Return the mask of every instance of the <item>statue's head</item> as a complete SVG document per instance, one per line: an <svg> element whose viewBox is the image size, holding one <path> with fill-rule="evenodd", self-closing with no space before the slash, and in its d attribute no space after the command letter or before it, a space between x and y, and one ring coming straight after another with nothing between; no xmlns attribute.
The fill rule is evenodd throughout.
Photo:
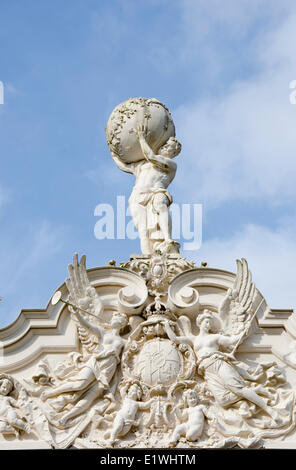
<svg viewBox="0 0 296 470"><path fill-rule="evenodd" d="M128 397L132 399L137 401L141 399L142 395L142 391L140 387L136 384L132 384L128 390L128 394L127 392Z"/></svg>
<svg viewBox="0 0 296 470"><path fill-rule="evenodd" d="M191 407L196 406L198 403L198 397L195 391L191 389L187 389L183 394L184 403Z"/></svg>
<svg viewBox="0 0 296 470"><path fill-rule="evenodd" d="M14 387L13 382L6 378L4 378L0 380L0 394L5 396L9 394L13 389Z"/></svg>
<svg viewBox="0 0 296 470"><path fill-rule="evenodd" d="M126 315L118 312L115 312L112 316L111 322L110 323L112 328L124 328L127 324L128 320Z"/></svg>
<svg viewBox="0 0 296 470"><path fill-rule="evenodd" d="M174 137L170 137L164 145L159 149L158 153L163 156L170 158L173 158L179 154L181 150L181 143Z"/></svg>
<svg viewBox="0 0 296 470"><path fill-rule="evenodd" d="M199 328L201 331L208 332L208 334L211 330L213 326L214 321L214 317L211 311L206 309L200 316L199 314L196 320L196 324Z"/></svg>

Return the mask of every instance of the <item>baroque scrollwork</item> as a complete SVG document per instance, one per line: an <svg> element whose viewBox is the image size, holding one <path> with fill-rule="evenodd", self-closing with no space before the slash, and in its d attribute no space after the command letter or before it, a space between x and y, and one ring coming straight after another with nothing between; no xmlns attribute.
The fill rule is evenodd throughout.
<svg viewBox="0 0 296 470"><path fill-rule="evenodd" d="M178 274L187 270L195 267L194 262L188 261L180 255L172 255L156 251L149 257L145 258L140 256L133 258L128 262L121 263L120 266L127 268L135 272L139 272L146 281L148 291L151 296L157 296L161 297L167 295L168 288L172 279Z"/></svg>
<svg viewBox="0 0 296 470"><path fill-rule="evenodd" d="M53 447L64 448L71 446L103 448L118 447L261 447L266 438L272 439L288 435L295 427L295 394L289 387L282 370L275 361L257 363L238 359L239 346L256 331L256 318L258 307L256 292L246 260L238 261L238 271L232 287L228 289L216 309L200 305L193 315L179 312L173 305L167 306L167 293L169 284L168 259L160 252L149 259L144 277L148 287L149 299L140 313L137 305L134 314L130 308L127 315L119 311L106 312L104 303L89 280L84 257L74 256L66 283L69 295L65 307L77 328L79 349L68 354L64 360L53 365L45 359L39 361L31 378L21 385L9 376L0 377L1 431L3 435L11 433L17 436L30 435L43 439Z"/></svg>
<svg viewBox="0 0 296 470"><path fill-rule="evenodd" d="M21 445L27 441L54 448L163 447L191 448L262 447L267 442L293 436L296 449L295 371L296 367L296 321L291 313L274 315L255 286L246 259L237 260L237 275L218 269L210 269L205 261L198 267L179 253L179 243L172 239L172 227L169 209L173 199L168 189L176 174L177 166L174 160L182 148L175 136L175 128L169 109L155 98L131 98L117 106L111 114L106 127L107 144L118 168L135 176L135 183L128 202L132 217L139 234L142 254L131 256L130 260L117 266L114 260L104 267L87 270L85 256L74 255L72 264L68 266L68 277L45 310L23 315L2 336L7 352L7 373L0 375L0 444L7 439ZM288 321L292 332L289 341L277 341L277 328L283 334ZM294 375L291 384L285 374L285 365L290 366Z"/></svg>

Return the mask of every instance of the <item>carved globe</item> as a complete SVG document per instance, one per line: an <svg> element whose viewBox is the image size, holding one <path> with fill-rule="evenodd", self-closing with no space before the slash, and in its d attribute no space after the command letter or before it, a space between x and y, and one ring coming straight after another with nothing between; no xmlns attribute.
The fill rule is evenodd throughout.
<svg viewBox="0 0 296 470"><path fill-rule="evenodd" d="M152 386L159 384L164 385L168 385L175 382L182 369L182 358L175 345L169 340L157 338L151 340L144 344L137 359L136 370L137 373L145 384Z"/></svg>
<svg viewBox="0 0 296 470"><path fill-rule="evenodd" d="M170 137L175 137L175 127L170 112L167 107L155 98L130 98L116 107L111 114L107 123L106 130L106 134L107 142L113 157L115 156L126 163L137 162L144 158L142 154L135 129L139 126L144 125L147 130L147 135L146 140L156 154L158 150Z"/></svg>

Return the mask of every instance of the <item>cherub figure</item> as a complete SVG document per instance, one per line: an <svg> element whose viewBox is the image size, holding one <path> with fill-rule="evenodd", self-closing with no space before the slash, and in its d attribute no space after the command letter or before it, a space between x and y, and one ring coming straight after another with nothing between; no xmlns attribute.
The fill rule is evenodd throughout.
<svg viewBox="0 0 296 470"><path fill-rule="evenodd" d="M13 382L7 378L2 378L0 381L0 433L5 434L14 434L18 436L20 430L29 433L30 431L30 426L24 420L20 419L15 408L19 407L18 406L17 402L10 394L13 390L14 386Z"/></svg>
<svg viewBox="0 0 296 470"><path fill-rule="evenodd" d="M117 413L114 422L113 427L110 433L106 433L105 437L110 437L109 445L113 445L115 441L119 436L123 436L127 434L130 430L132 426L139 426L139 421L136 421L136 416L138 411L148 409L152 403L153 399L146 402L140 402L142 395L142 391L140 387L136 382L131 385L126 386L121 390L121 394L123 401L121 409Z"/></svg>
<svg viewBox="0 0 296 470"><path fill-rule="evenodd" d="M184 391L183 400L186 408L182 411L180 409L180 405L176 407L176 412L180 420L184 422L176 426L173 432L170 442L170 446L175 446L181 437L185 436L188 441L196 441L202 434L204 427L205 421L205 417L209 417L208 416L207 408L203 405L199 404L198 397L195 391L191 389Z"/></svg>
<svg viewBox="0 0 296 470"><path fill-rule="evenodd" d="M129 199L129 204L131 212L135 225L139 232L141 244L141 249L143 254L152 254L155 249L153 241L164 242L167 246L177 243L171 240L171 221L169 213L169 207L172 202L172 197L167 189L174 177L177 169L177 165L172 159L180 153L181 145L174 137L169 138L167 142L159 149L156 155L146 141L147 133L144 127L140 126L136 130L139 142L144 158L136 163L124 163L118 157L114 156L113 157L118 167L123 171L134 174L136 181L133 190Z"/></svg>

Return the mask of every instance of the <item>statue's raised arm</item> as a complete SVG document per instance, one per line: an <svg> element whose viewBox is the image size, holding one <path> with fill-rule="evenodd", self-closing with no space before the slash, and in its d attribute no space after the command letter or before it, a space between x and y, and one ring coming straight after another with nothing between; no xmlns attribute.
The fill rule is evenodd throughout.
<svg viewBox="0 0 296 470"><path fill-rule="evenodd" d="M120 158L115 155L114 154L113 159L120 170L124 171L124 172L133 174L135 173L135 169L137 165L137 163L126 163L121 160L120 159Z"/></svg>
<svg viewBox="0 0 296 470"><path fill-rule="evenodd" d="M145 130L142 126L138 126L137 131L138 137L142 152L145 159L153 164L160 169L165 171L172 172L174 177L177 168L177 164L171 159L171 152L176 152L179 148L180 144L174 137L170 137L170 138L162 148L158 150L163 154L155 154L146 139L146 135ZM165 155L168 154L168 156Z"/></svg>

